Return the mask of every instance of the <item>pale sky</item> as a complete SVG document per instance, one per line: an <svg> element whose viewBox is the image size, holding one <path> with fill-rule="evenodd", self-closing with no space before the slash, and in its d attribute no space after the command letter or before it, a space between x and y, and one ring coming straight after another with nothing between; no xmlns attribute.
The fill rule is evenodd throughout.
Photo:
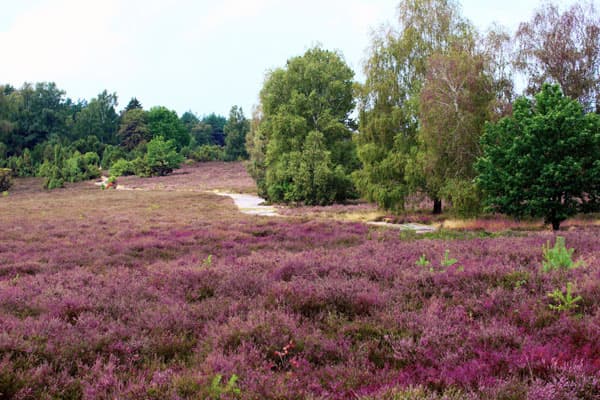
<svg viewBox="0 0 600 400"><path fill-rule="evenodd" d="M189 109L201 116L214 112L227 116L232 105L241 105L248 117L256 103L267 71L284 65L288 58L302 54L316 43L324 48L340 51L356 74L357 80L362 80L362 65L369 42L371 30L387 22L395 22L398 0L223 0L219 1L197 0L0 0L0 83L19 87L25 82L54 81L72 100L93 98L104 89L118 94L120 110L135 95L146 109L156 105L163 105L181 114ZM529 19L542 0L462 0L463 14L483 31L494 21L514 30L518 23ZM573 4L577 0L558 0L561 5Z"/></svg>

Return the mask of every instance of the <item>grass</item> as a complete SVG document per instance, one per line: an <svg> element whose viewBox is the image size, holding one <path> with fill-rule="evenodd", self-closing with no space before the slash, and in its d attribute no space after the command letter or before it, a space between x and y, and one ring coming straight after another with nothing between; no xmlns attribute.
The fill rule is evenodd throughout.
<svg viewBox="0 0 600 400"><path fill-rule="evenodd" d="M123 178L118 183L142 188L133 191L101 190L90 182L75 183L64 189L45 192L36 180L17 180L9 196L0 198L0 394L0 398L143 399L195 399L209 397L255 399L437 398L536 399L569 398L595 399L600 395L600 257L599 228L590 223L561 233L576 260L584 260L583 267L542 272L543 245L555 239L548 230L520 231L448 229L418 237L352 222L302 216L299 209L289 218L254 217L238 213L230 199L203 192L208 188L252 191L238 165L213 164L188 167L179 175L153 179ZM578 305L568 312L553 310L556 301L547 295L570 284ZM326 215L373 212L368 205L353 205L348 212L338 205L327 209ZM236 389L222 389L233 379ZM430 261L426 267L418 264L421 257Z"/></svg>

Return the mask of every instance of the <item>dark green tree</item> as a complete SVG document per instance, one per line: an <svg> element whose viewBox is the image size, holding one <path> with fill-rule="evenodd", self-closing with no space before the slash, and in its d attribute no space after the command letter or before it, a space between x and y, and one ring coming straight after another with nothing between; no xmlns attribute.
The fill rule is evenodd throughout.
<svg viewBox="0 0 600 400"><path fill-rule="evenodd" d="M245 117L241 107L233 106L230 111L229 119L228 120L224 127L225 139L225 151L226 159L232 161L249 158L245 147L246 137L250 129L250 121Z"/></svg>
<svg viewBox="0 0 600 400"><path fill-rule="evenodd" d="M148 127L153 138L160 136L164 138L167 142L172 139L178 151L190 144L190 136L184 124L180 120L175 111L168 110L166 107L159 106L151 108L147 115Z"/></svg>
<svg viewBox="0 0 600 400"><path fill-rule="evenodd" d="M30 84L24 84L21 89L11 92L8 96L9 107L7 120L10 121L10 133L4 142L8 147L10 154L19 154L26 148L32 148L37 144L46 140L51 136L66 136L68 132L67 122L69 118L70 110L64 97L66 92L59 90L55 83L42 82L35 85L35 87Z"/></svg>
<svg viewBox="0 0 600 400"><path fill-rule="evenodd" d="M130 111L136 109L143 109L141 102L135 97L132 97L125 109L124 112Z"/></svg>
<svg viewBox="0 0 600 400"><path fill-rule="evenodd" d="M227 119L223 116L212 113L202 118L201 125L200 125L203 129L202 134L207 135L210 139L210 143L206 144L212 144L220 146L225 146L225 136L224 129Z"/></svg>
<svg viewBox="0 0 600 400"><path fill-rule="evenodd" d="M192 133L192 129L198 124L200 123L200 119L193 113L190 111L185 111L180 118L181 121L185 126L190 134Z"/></svg>
<svg viewBox="0 0 600 400"><path fill-rule="evenodd" d="M486 197L486 202L490 209L518 217L544 217L546 223L551 223L554 230L558 230L562 221L576 213L599 210L600 204L600 116L594 113L586 114L579 103L564 96L559 87L545 84L533 100L522 97L515 102L513 115L502 119L497 123L488 125L482 138L483 155L475 165L479 173L478 182Z"/></svg>
<svg viewBox="0 0 600 400"><path fill-rule="evenodd" d="M134 108L124 112L121 118L119 130L117 134L119 139L120 145L124 148L130 151L137 147L140 143L147 142L151 137L147 122L147 114L142 108Z"/></svg>
<svg viewBox="0 0 600 400"><path fill-rule="evenodd" d="M296 195L299 182L298 170L294 168L298 163L305 148L307 138L310 132L319 132L322 136L324 151L329 153L331 158L331 169L336 170L339 165L345 176L357 168L357 161L351 139L354 124L349 115L354 108L353 91L353 72L338 53L325 50L317 47L309 50L302 56L288 60L286 67L272 71L267 78L260 94L262 117L251 138L253 142L260 138L266 143L266 154L262 155L255 151L261 148L254 143L253 147L251 165L255 168L264 168L264 171L253 170L253 176L265 178L257 181L261 193L265 193L272 201L288 201L292 199L313 203L315 198L300 198ZM340 193L334 193L330 198L341 199ZM331 186L330 190L338 190L336 186Z"/></svg>

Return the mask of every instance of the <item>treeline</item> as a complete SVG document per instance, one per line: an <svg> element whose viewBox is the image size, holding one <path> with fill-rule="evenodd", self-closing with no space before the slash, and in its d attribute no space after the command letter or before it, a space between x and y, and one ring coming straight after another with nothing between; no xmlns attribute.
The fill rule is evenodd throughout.
<svg viewBox="0 0 600 400"><path fill-rule="evenodd" d="M544 2L530 21L523 22L513 34L496 25L481 34L461 13L460 4L453 0L403 0L398 6L398 23L375 32L364 67L366 81L362 85L353 81L354 75L339 53L316 48L289 60L285 67L270 72L265 81L247 145L250 156L249 169L263 195L272 200L324 204L360 196L390 210L403 210L409 198L424 194L434 201L434 213L441 213L444 201L462 215L474 215L484 208L520 216L543 216L556 228L569 214L597 209L600 197L600 135L598 117L600 110L600 19L591 2L575 4L563 12L555 5ZM515 80L526 81L525 91L518 96ZM358 122L352 117L356 105ZM516 151L514 145L526 143Z"/></svg>
<svg viewBox="0 0 600 400"><path fill-rule="evenodd" d="M251 126L240 107L233 106L228 118L213 113L200 118L190 111L179 117L176 112L161 106L145 110L137 99L133 98L122 111L117 111L117 95L104 91L89 101L73 101L53 83L42 82L34 85L27 83L18 89L8 85L0 85L0 168L9 168L14 176L44 176L46 188L62 187L65 182L71 182L98 177L102 168L116 175L135 174L142 176L161 175L168 173L178 166L185 157L199 161L216 160L235 160L247 158L245 147L245 137Z"/></svg>

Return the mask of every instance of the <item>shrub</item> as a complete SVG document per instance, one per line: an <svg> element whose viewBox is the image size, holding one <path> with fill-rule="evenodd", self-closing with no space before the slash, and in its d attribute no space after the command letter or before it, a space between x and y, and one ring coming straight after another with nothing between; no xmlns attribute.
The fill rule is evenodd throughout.
<svg viewBox="0 0 600 400"><path fill-rule="evenodd" d="M114 176L121 176L134 175L135 171L133 163L124 159L119 159L112 164L110 168L110 174Z"/></svg>
<svg viewBox="0 0 600 400"><path fill-rule="evenodd" d="M174 169L178 168L183 160L182 156L178 154L173 140L165 141L160 135L147 143L147 152L145 160L151 176L163 176L171 173Z"/></svg>
<svg viewBox="0 0 600 400"><path fill-rule="evenodd" d="M0 192L2 192L6 191L10 188L12 184L11 177L11 173L12 173L11 169L5 168L0 168Z"/></svg>
<svg viewBox="0 0 600 400"><path fill-rule="evenodd" d="M557 236L554 246L551 249L549 240L543 248L543 256L544 260L542 262L544 272L548 272L552 270L563 269L569 269L576 268L582 265L583 261L574 262L572 259L574 248L567 249L565 245L565 237Z"/></svg>
<svg viewBox="0 0 600 400"><path fill-rule="evenodd" d="M214 161L221 161L225 160L225 152L223 148L217 145L202 145L195 151L190 153L190 156L193 160L201 162Z"/></svg>
<svg viewBox="0 0 600 400"><path fill-rule="evenodd" d="M121 159L125 159L126 155L125 151L119 146L107 145L102 154L102 159L100 164L103 169L109 169L117 161Z"/></svg>

